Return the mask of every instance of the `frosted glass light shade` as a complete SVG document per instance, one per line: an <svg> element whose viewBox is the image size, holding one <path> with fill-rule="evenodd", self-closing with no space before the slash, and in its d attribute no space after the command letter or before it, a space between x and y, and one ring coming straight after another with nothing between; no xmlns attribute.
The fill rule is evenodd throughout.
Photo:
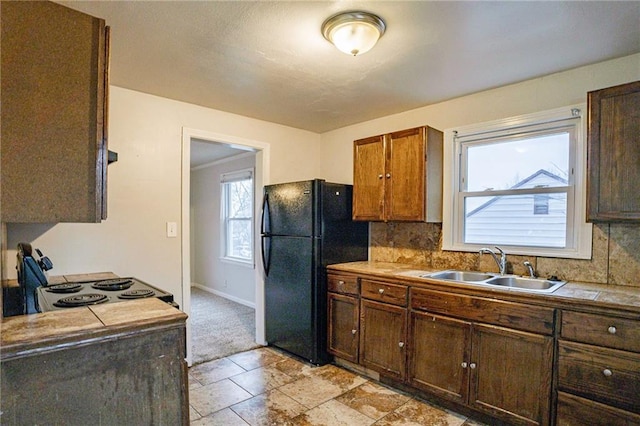
<svg viewBox="0 0 640 426"><path fill-rule="evenodd" d="M378 40L385 32L386 26L383 20L375 15L365 12L348 12L332 16L323 23L322 28L322 32L325 38L331 42L342 52L355 56L365 53L375 46Z"/></svg>

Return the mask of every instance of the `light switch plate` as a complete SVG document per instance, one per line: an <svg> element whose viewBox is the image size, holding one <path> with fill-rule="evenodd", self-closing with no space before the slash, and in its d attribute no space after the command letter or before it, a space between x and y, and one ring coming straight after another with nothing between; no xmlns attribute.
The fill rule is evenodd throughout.
<svg viewBox="0 0 640 426"><path fill-rule="evenodd" d="M175 222L167 222L166 225L166 229L167 237L172 238L177 237L177 223Z"/></svg>

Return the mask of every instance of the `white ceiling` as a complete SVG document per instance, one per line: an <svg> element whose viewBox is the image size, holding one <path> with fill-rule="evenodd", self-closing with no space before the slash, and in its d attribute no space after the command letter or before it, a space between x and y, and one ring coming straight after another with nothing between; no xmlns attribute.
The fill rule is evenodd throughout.
<svg viewBox="0 0 640 426"><path fill-rule="evenodd" d="M352 124L420 107L476 92L634 53L640 52L640 2L554 1L473 1L220 1L59 1L67 6L105 19L112 31L111 84L118 86L320 133ZM387 31L373 51L353 58L340 52L323 38L319 27L326 18L338 12L356 9L377 13L386 21Z"/></svg>

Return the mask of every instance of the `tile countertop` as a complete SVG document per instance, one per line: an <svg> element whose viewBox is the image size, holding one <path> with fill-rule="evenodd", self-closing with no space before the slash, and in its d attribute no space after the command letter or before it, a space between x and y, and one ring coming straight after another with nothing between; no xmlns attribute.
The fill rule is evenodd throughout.
<svg viewBox="0 0 640 426"><path fill-rule="evenodd" d="M455 290L464 293L516 301L548 305L556 307L573 307L601 309L614 309L622 311L640 320L640 287L621 286L578 282L568 282L552 293L537 293L529 291L515 290L432 279L422 278L421 275L437 272L440 270L430 270L413 265L393 263L362 261L330 265L327 268L334 271L368 275L383 278L400 280L415 286L427 286L434 289Z"/></svg>
<svg viewBox="0 0 640 426"><path fill-rule="evenodd" d="M183 324L187 317L183 312L157 298L147 298L119 303L113 303L68 309L28 315L22 315L3 318L0 325L0 359L3 360L45 350L51 350L96 339L103 339L126 333L132 333L162 325ZM53 277L49 279L49 284L66 282L118 278L114 273L99 273L97 274L87 274L69 275L62 277Z"/></svg>

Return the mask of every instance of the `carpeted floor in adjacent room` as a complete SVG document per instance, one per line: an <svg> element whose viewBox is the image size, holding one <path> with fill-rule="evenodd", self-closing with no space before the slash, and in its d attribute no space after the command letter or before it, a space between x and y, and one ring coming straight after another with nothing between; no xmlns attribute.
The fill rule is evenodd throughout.
<svg viewBox="0 0 640 426"><path fill-rule="evenodd" d="M192 365L220 358L262 346L255 342L255 310L251 308L205 291L195 287L191 287L191 314L190 319L192 335Z"/></svg>

